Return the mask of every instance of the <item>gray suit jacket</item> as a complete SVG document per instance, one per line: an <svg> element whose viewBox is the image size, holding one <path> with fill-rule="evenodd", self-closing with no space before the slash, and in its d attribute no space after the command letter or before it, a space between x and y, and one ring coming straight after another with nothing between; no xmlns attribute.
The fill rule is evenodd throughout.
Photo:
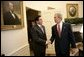
<svg viewBox="0 0 84 57"><path fill-rule="evenodd" d="M44 31L44 34L41 29L38 25L36 25L32 27L31 32L32 37L32 41L33 45L32 43L33 46L33 50L37 51L41 51L45 50L46 46L45 44L47 39L46 36L45 28L46 27L42 26Z"/></svg>

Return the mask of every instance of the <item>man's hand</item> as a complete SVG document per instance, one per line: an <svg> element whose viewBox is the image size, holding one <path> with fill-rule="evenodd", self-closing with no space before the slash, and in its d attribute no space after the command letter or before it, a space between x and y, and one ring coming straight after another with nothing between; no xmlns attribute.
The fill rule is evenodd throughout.
<svg viewBox="0 0 84 57"><path fill-rule="evenodd" d="M51 42L52 41L48 40L46 41L46 45L50 44Z"/></svg>
<svg viewBox="0 0 84 57"><path fill-rule="evenodd" d="M75 52L77 48L71 48L72 54L75 53Z"/></svg>

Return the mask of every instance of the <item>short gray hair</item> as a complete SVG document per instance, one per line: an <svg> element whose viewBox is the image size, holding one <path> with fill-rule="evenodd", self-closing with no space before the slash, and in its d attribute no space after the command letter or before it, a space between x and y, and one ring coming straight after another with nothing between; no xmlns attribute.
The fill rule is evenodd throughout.
<svg viewBox="0 0 84 57"><path fill-rule="evenodd" d="M62 18L62 14L60 13L55 13L55 15L57 15L61 20Z"/></svg>

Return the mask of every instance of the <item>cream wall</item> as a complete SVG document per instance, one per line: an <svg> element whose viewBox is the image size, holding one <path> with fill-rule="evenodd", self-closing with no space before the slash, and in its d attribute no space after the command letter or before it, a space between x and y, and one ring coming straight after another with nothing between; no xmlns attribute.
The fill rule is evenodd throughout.
<svg viewBox="0 0 84 57"><path fill-rule="evenodd" d="M11 55L15 56L19 56L17 55L21 56L25 56L25 55L29 56L30 54L29 47L27 34L27 30L26 17L26 6L24 1L23 3L23 10L24 14L23 12L24 18L24 28L16 30L13 30L1 31L1 53L6 55L7 56L13 56ZM26 48L27 49L22 50L25 46ZM25 52L25 50L26 50L26 51ZM19 53L19 51L20 51L20 52ZM22 52L23 52L23 53L22 54Z"/></svg>
<svg viewBox="0 0 84 57"><path fill-rule="evenodd" d="M77 3L79 7L79 13L80 11L79 16L82 17L83 17L83 1L25 1L25 3L28 7L38 10L43 11L47 11L47 7L49 6L55 8L56 11L60 11L63 15L63 17L66 17L66 4L69 3L74 4L75 3L76 4Z"/></svg>

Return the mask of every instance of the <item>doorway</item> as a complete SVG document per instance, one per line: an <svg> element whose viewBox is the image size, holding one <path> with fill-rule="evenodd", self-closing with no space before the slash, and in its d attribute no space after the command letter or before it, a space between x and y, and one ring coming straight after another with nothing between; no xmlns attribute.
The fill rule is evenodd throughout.
<svg viewBox="0 0 84 57"><path fill-rule="evenodd" d="M27 18L26 16L27 22L27 27L28 39L29 46L30 52L30 56L31 56L35 55L33 53L32 44L30 31L31 28L37 15L39 15L41 12L37 10L36 10L26 7L26 14Z"/></svg>

